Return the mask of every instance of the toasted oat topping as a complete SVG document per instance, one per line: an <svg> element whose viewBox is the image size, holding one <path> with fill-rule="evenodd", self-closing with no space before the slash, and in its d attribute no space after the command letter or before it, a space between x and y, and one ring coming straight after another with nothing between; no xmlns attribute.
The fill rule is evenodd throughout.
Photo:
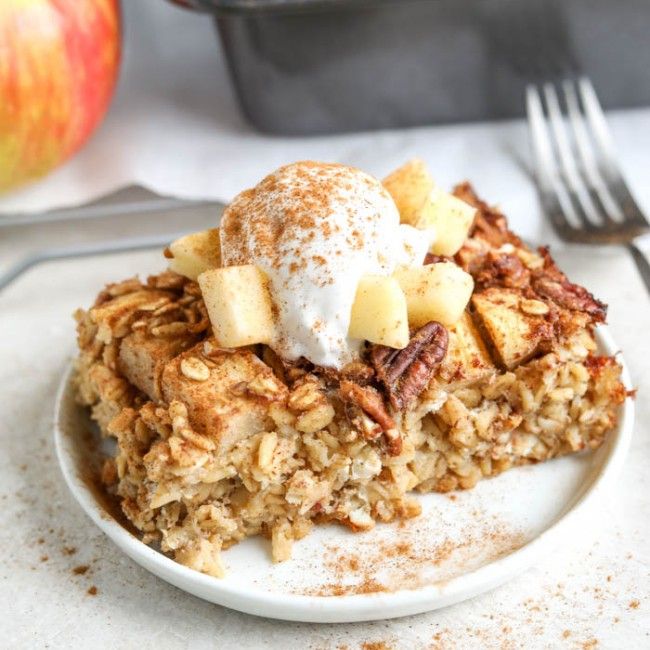
<svg viewBox="0 0 650 650"><path fill-rule="evenodd" d="M196 357L188 357L181 360L180 368L183 375L188 378L197 381L204 381L208 379L210 374L208 366L202 361Z"/></svg>
<svg viewBox="0 0 650 650"><path fill-rule="evenodd" d="M522 299L520 306L521 310L528 314L535 315L544 315L549 313L550 309L547 304L539 300L531 299Z"/></svg>

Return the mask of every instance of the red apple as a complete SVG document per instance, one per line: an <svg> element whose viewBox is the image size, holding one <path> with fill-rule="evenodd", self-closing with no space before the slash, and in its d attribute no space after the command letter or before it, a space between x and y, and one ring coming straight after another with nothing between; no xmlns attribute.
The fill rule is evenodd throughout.
<svg viewBox="0 0 650 650"><path fill-rule="evenodd" d="M46 173L71 156L86 140L101 120L107 109L116 81L120 55L120 25L118 0L0 0L0 192L17 186Z"/></svg>

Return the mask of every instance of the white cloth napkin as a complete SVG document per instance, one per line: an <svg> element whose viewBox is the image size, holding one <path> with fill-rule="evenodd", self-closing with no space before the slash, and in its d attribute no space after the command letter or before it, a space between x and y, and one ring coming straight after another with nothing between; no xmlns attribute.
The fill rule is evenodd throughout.
<svg viewBox="0 0 650 650"><path fill-rule="evenodd" d="M83 203L128 184L140 184L163 195L227 201L281 164L302 159L317 159L352 164L380 177L412 156L424 157L440 185L448 187L467 177L487 200L498 203L510 215L514 229L534 242L550 236L539 215L534 189L525 167L528 151L526 126L523 122L432 127L320 137L280 138L258 134L241 117L230 85L224 61L210 16L181 10L162 0L124 2L124 57L118 89L105 123L77 156L42 181L0 198L0 213L37 211ZM610 120L625 171L642 204L650 208L650 186L645 177L650 165L650 109L614 113Z"/></svg>

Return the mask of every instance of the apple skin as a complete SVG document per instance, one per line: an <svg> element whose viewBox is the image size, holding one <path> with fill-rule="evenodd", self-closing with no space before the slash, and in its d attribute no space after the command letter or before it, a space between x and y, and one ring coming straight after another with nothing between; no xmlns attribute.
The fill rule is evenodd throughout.
<svg viewBox="0 0 650 650"><path fill-rule="evenodd" d="M42 176L67 159L85 142L104 116L115 87L120 59L120 17L118 0L0 0L0 193Z"/></svg>

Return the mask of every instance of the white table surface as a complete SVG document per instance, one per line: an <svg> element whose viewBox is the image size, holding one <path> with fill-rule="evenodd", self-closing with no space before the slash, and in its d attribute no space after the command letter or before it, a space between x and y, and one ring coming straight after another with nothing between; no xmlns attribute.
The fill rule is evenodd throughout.
<svg viewBox="0 0 650 650"><path fill-rule="evenodd" d="M593 525L542 564L495 591L441 611L393 621L347 625L292 624L244 615L198 600L158 580L125 557L92 524L69 495L55 461L52 438L53 396L62 371L74 353L74 329L71 314L78 305L89 305L102 283L135 273L146 274L162 268L164 261L159 253L140 253L52 263L36 268L0 294L0 450L0 608L3 632L0 648L210 648L362 648L645 648L650 647L650 450L648 392L650 385L649 302L628 256L620 249L587 249L576 247L558 251L558 259L576 280L586 283L610 304L610 326L626 357L638 389L638 417L634 442L619 484L590 519ZM11 229L0 240L0 260L15 258L26 245L20 229ZM89 565L85 575L74 574L75 567ZM98 588L95 597L86 593L91 586Z"/></svg>
<svg viewBox="0 0 650 650"><path fill-rule="evenodd" d="M619 484L595 513L584 533L536 567L491 593L438 612L390 621L347 625L292 624L244 615L200 601L155 578L125 557L92 525L68 493L55 461L52 439L53 396L63 369L74 353L74 325L70 314L77 306L89 304L103 283L136 273L146 275L163 267L161 255L149 252L53 263L36 268L0 294L0 573L0 647L12 648L310 648L314 650L405 648L579 648L649 648L650 642L650 409L647 400L650 383L650 302L628 256L622 249L556 247L558 260L575 280L584 283L610 304L610 326L628 361L638 391L635 439ZM459 126L328 139L302 139L288 143L255 135L240 121L228 93L215 115L202 112L217 93L207 88L193 106L191 130L211 129L233 143L245 143L240 156L225 169L218 165L219 147L188 148L165 165L155 164L157 188L172 180L174 166L188 173L205 157L211 160L205 175L220 173L224 182L213 192L208 181L190 187L172 183L173 194L226 198L281 162L306 157L344 160L380 174L415 153L426 158L444 185L465 177L472 179L487 198L503 204L515 227L537 242L555 241L540 217L533 188L519 161L526 156L525 127L521 124ZM3 200L0 209L28 209L89 198L101 187L110 190L118 179L108 160L131 109L122 87L110 118L86 151L45 183ZM615 113L610 117L625 172L644 207L650 210L650 110ZM0 230L0 267L33 248L81 239L84 230L67 224L57 227ZM158 116L161 121L184 84L163 85L161 72L151 93L161 106ZM138 219L126 219L118 225L97 225L99 234L137 234L142 228ZM147 0L147 8L167 20L173 8ZM145 151L138 164L165 158L165 148ZM246 166L258 151L263 153L264 170ZM175 138L164 136L165 147L174 152ZM177 11L184 25L198 18ZM128 3L127 16L143 11ZM139 96L143 115L147 113L144 93ZM140 179L127 174L118 184ZM79 566L89 566L85 574L73 573ZM132 59L125 68L132 72L137 66Z"/></svg>

